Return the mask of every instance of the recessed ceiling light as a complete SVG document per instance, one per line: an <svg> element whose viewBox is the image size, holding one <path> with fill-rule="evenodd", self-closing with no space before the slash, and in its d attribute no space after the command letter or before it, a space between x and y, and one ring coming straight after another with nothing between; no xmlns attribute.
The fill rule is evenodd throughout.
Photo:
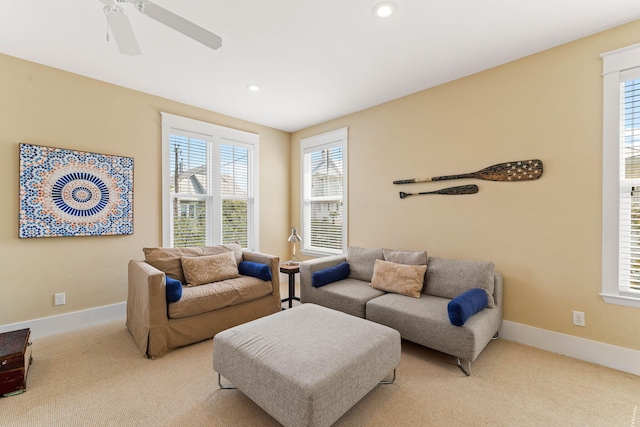
<svg viewBox="0 0 640 427"><path fill-rule="evenodd" d="M256 92L260 90L260 87L254 84L250 84L245 87L250 91L255 92Z"/></svg>
<svg viewBox="0 0 640 427"><path fill-rule="evenodd" d="M385 18L390 16L395 13L398 9L397 5L393 2L389 1L384 1L374 6L373 11L374 15L381 18Z"/></svg>

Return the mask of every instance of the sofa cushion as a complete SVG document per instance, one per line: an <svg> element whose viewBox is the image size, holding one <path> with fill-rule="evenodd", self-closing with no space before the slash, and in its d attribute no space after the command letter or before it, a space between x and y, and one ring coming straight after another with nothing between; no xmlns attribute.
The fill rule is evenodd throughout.
<svg viewBox="0 0 640 427"><path fill-rule="evenodd" d="M229 306L233 306L269 295L273 292L272 281L265 281L249 276L239 276L238 278L192 287L184 287L182 297L179 301L169 304L168 313L170 318L184 318L193 316Z"/></svg>
<svg viewBox="0 0 640 427"><path fill-rule="evenodd" d="M449 302L447 308L450 321L452 325L459 326L464 325L467 320L476 313L486 308L488 300L487 295L484 289L474 288L456 297Z"/></svg>
<svg viewBox="0 0 640 427"><path fill-rule="evenodd" d="M427 251L411 251L397 250L383 249L384 260L392 262L401 264L414 265L427 265Z"/></svg>
<svg viewBox="0 0 640 427"><path fill-rule="evenodd" d="M303 299L303 302L310 302L362 318L366 318L365 307L367 301L381 296L385 294L384 292L370 287L367 282L351 278L347 278L336 282L331 283L319 288L312 287L307 299Z"/></svg>
<svg viewBox="0 0 640 427"><path fill-rule="evenodd" d="M238 266L238 270L239 274L244 275L255 277L265 281L270 281L272 278L270 269L268 265L260 263L248 261L242 261Z"/></svg>
<svg viewBox="0 0 640 427"><path fill-rule="evenodd" d="M234 278L239 276L238 269L233 252L229 251L218 255L214 255L190 257L181 257L183 272L188 286L195 286Z"/></svg>
<svg viewBox="0 0 640 427"><path fill-rule="evenodd" d="M376 289L399 294L415 298L420 298L421 291L423 287L424 276L427 269L427 265L410 265L402 264L381 260L375 260L374 271L370 286Z"/></svg>
<svg viewBox="0 0 640 427"><path fill-rule="evenodd" d="M233 252L235 259L237 265L243 260L243 251L241 246L237 243L227 243L219 245L211 246L203 246L202 251L203 255L214 255L223 253L229 251Z"/></svg>
<svg viewBox="0 0 640 427"><path fill-rule="evenodd" d="M316 271L312 273L312 286L316 287L320 287L349 277L350 272L350 268L348 262L344 262L337 265L331 267Z"/></svg>
<svg viewBox="0 0 640 427"><path fill-rule="evenodd" d="M198 247L183 247L167 248L163 247L147 248L143 248L146 262L164 273L168 276L178 280L185 284L187 283L182 270L181 258L184 256L199 256L219 254L224 252L233 251L237 263L242 262L242 249L240 245L235 243L221 245Z"/></svg>
<svg viewBox="0 0 640 427"><path fill-rule="evenodd" d="M492 308L494 305L494 264L490 262L473 261L449 259L433 257L429 257L426 278L425 294L452 299L461 294L474 288L483 288L487 294L488 300L487 307Z"/></svg>
<svg viewBox="0 0 640 427"><path fill-rule="evenodd" d="M165 275L166 291L167 302L176 302L181 298L182 294L182 283L178 280L177 280Z"/></svg>
<svg viewBox="0 0 640 427"><path fill-rule="evenodd" d="M397 330L401 333L402 338L445 353L473 362L499 328L502 322L501 312L497 310L483 310L475 314L461 327L451 325L446 308L450 299L425 295L418 299L410 298L396 294L389 293L369 301L366 307L367 319L390 327Z"/></svg>
<svg viewBox="0 0 640 427"><path fill-rule="evenodd" d="M377 259L384 260L383 252L382 248L373 249L353 246L348 247L346 259L350 268L350 278L361 280L368 282L372 279L375 261Z"/></svg>

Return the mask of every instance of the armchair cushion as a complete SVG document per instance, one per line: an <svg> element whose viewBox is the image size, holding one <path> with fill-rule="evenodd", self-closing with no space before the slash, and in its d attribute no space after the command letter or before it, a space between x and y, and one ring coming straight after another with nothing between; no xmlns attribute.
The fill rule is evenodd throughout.
<svg viewBox="0 0 640 427"><path fill-rule="evenodd" d="M488 299L487 295L484 289L478 288L474 288L456 297L449 302L447 308L450 321L452 325L458 326L462 326L471 316L487 307Z"/></svg>
<svg viewBox="0 0 640 427"><path fill-rule="evenodd" d="M233 252L237 263L240 263L243 259L242 247L236 243L230 243L214 246L192 247L163 247L143 248L146 262L171 277L180 281L184 284L187 284L182 268L181 259L184 255L191 257L220 254L229 251Z"/></svg>
<svg viewBox="0 0 640 427"><path fill-rule="evenodd" d="M234 253L230 251L217 255L191 257L181 257L182 267L188 286L195 286L235 278L239 276L238 268L235 259Z"/></svg>
<svg viewBox="0 0 640 427"><path fill-rule="evenodd" d="M264 281L270 281L272 278L270 269L268 265L255 262L247 261L241 261L238 267L239 274L243 275L250 276L260 279Z"/></svg>
<svg viewBox="0 0 640 427"><path fill-rule="evenodd" d="M179 300L182 296L182 283L178 280L172 278L168 276L165 276L166 284L166 294L168 302L175 302Z"/></svg>
<svg viewBox="0 0 640 427"><path fill-rule="evenodd" d="M350 267L347 262L343 262L335 266L316 271L312 273L312 286L317 288L349 277L350 271Z"/></svg>

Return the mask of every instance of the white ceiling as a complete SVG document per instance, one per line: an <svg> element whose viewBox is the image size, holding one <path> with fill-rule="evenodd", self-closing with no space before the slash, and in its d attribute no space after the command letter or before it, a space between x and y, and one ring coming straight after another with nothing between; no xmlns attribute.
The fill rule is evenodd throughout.
<svg viewBox="0 0 640 427"><path fill-rule="evenodd" d="M121 5L127 11L143 55L127 56L120 54L113 39L106 41L107 26L102 3L97 0L0 0L0 53L24 59L290 132L354 112L468 75L640 18L640 2L636 0L545 0L529 1L507 0L394 0L400 11L386 21L372 15L372 7L381 0L154 0L157 4L221 36L224 44L214 51L141 14L130 4ZM246 89L247 84L258 84L262 90L255 93Z"/></svg>

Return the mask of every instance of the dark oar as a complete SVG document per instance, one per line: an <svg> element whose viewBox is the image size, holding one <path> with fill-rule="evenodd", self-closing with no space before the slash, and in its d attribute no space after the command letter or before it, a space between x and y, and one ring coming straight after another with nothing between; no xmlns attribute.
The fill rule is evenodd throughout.
<svg viewBox="0 0 640 427"><path fill-rule="evenodd" d="M446 188L439 190L427 192L411 193L399 192L401 199L414 195L442 194L443 195L455 195L474 194L478 192L478 185L465 185L463 186L458 186L454 187Z"/></svg>
<svg viewBox="0 0 640 427"><path fill-rule="evenodd" d="M393 184L404 184L426 182L467 178L472 178L495 181L522 181L535 180L540 178L543 172L543 163L538 159L526 160L502 163L491 166L476 172L458 175L454 175L425 178L418 178L393 181Z"/></svg>

